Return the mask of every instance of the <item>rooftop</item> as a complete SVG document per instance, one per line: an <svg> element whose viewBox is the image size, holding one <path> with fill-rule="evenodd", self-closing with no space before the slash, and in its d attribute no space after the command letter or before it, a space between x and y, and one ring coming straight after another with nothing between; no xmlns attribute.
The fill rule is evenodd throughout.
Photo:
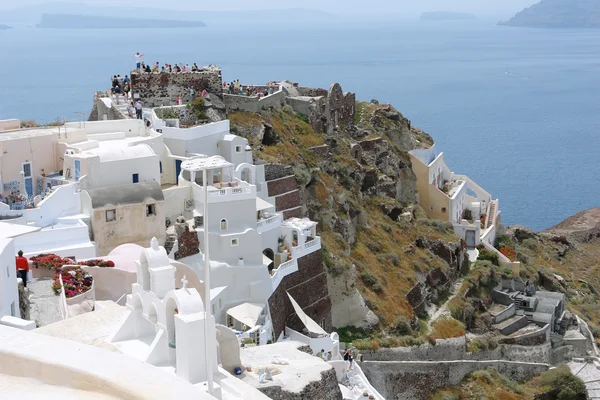
<svg viewBox="0 0 600 400"><path fill-rule="evenodd" d="M118 186L86 190L91 199L93 209L101 208L109 204L114 205L122 205L143 203L148 199L152 199L156 201L164 201L164 195L158 182L144 182L140 183L122 185Z"/></svg>
<svg viewBox="0 0 600 400"><path fill-rule="evenodd" d="M282 226L287 227L292 227L297 228L301 230L304 230L309 229L318 225L318 223L307 218L290 218L282 223Z"/></svg>
<svg viewBox="0 0 600 400"><path fill-rule="evenodd" d="M110 147L105 145L94 149L87 150L82 154L91 154L99 156L101 162L110 162L155 156L156 155L152 149L147 145L143 144L132 146L128 146L128 143L124 141L110 141L113 142L122 142L120 146L116 143L115 146Z"/></svg>
<svg viewBox="0 0 600 400"><path fill-rule="evenodd" d="M196 172L206 170L216 169L226 167L230 167L234 165L227 161L223 157L219 156L200 156L184 161L181 165L181 169L183 170Z"/></svg>
<svg viewBox="0 0 600 400"><path fill-rule="evenodd" d="M18 224L14 223L0 222L0 238L14 238L19 236L28 234L34 232L38 231L42 228L38 227Z"/></svg>
<svg viewBox="0 0 600 400"><path fill-rule="evenodd" d="M7 131L0 132L0 141L8 141L12 140L30 138L37 137L48 136L59 133L59 127L39 127L37 128L29 128Z"/></svg>

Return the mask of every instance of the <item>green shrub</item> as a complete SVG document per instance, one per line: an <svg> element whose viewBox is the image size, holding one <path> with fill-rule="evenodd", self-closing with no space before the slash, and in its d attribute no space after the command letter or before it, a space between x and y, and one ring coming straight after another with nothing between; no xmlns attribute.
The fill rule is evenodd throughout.
<svg viewBox="0 0 600 400"><path fill-rule="evenodd" d="M367 273L366 271L361 274L361 279L366 286L373 287L377 284L378 284L378 280L372 275L368 272Z"/></svg>
<svg viewBox="0 0 600 400"><path fill-rule="evenodd" d="M548 386L558 391L557 400L583 400L587 399L587 391L584 382L579 378L573 375L572 373L566 365L561 365L557 367L541 374L540 379L541 383L545 386Z"/></svg>
<svg viewBox="0 0 600 400"><path fill-rule="evenodd" d="M190 103L188 103L187 107L190 111L191 114L198 120L203 120L207 118L205 112L205 101L204 97L198 96L193 99Z"/></svg>
<svg viewBox="0 0 600 400"><path fill-rule="evenodd" d="M499 266L499 258L497 253L491 252L485 249L481 249L478 258L478 260L486 261L490 261L493 265Z"/></svg>
<svg viewBox="0 0 600 400"><path fill-rule="evenodd" d="M379 283L375 283L372 287L372 290L376 293L380 294L384 292L384 287L378 282Z"/></svg>
<svg viewBox="0 0 600 400"><path fill-rule="evenodd" d="M155 110L155 112L158 118L163 119L179 119L180 114L178 110L177 110L173 107L167 107L165 108L160 108Z"/></svg>
<svg viewBox="0 0 600 400"><path fill-rule="evenodd" d="M299 119L308 124L309 123L309 119L307 115L300 113L297 114L298 119Z"/></svg>
<svg viewBox="0 0 600 400"><path fill-rule="evenodd" d="M396 324L392 327L391 332L396 335L403 336L413 335L413 331L410 324L409 320L404 316L401 316L396 319Z"/></svg>
<svg viewBox="0 0 600 400"><path fill-rule="evenodd" d="M286 104L282 109L282 111L293 116L294 112L293 108L289 105Z"/></svg>

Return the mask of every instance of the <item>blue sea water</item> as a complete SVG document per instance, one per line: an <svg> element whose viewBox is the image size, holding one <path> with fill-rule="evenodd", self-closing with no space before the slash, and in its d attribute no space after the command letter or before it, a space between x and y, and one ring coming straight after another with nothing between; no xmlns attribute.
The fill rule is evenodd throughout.
<svg viewBox="0 0 600 400"><path fill-rule="evenodd" d="M598 138L600 123L600 30L543 30L500 27L484 23L434 23L420 24L399 22L393 26L386 24L359 24L309 29L291 26L285 29L262 26L255 27L158 30L42 30L31 28L0 31L0 118L33 119L46 122L59 118L78 119L76 112L89 112L94 91L107 89L112 74L125 74L134 64L134 51L144 52L146 62L215 64L222 66L225 80L239 79L246 83L263 83L270 80L287 79L309 86L327 87L334 81L340 82L345 90L356 92L360 100L376 99L391 103L417 126L432 134L452 170L468 175L499 199L504 224L522 224L537 229L545 229L582 210L600 205L600 142Z"/></svg>

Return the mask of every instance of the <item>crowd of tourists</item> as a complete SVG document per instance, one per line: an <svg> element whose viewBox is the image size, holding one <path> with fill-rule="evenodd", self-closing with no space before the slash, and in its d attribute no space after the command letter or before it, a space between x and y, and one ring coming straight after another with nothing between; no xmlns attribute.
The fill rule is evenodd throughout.
<svg viewBox="0 0 600 400"><path fill-rule="evenodd" d="M223 82L223 92L234 95L254 97L259 97L257 98L265 97L274 93L275 90L273 86L269 86L268 88L259 88L249 85L244 87L244 86L240 84L239 79L238 79L229 83Z"/></svg>
<svg viewBox="0 0 600 400"><path fill-rule="evenodd" d="M123 79L120 75L115 75L111 78L112 88L112 94L115 95L118 104L119 98L121 95L125 97L125 99L129 99L131 95L131 81L127 74Z"/></svg>
<svg viewBox="0 0 600 400"><path fill-rule="evenodd" d="M144 73L183 73L200 72L202 69L195 63L191 64L193 65L178 63L180 64L171 64L165 63L162 67L158 61L151 64L146 64L142 57L145 55L138 52L134 56L136 59L136 69Z"/></svg>

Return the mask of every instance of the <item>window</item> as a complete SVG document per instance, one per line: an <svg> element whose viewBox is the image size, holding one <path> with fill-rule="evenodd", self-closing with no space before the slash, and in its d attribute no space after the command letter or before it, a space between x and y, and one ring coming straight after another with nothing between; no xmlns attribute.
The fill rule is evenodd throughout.
<svg viewBox="0 0 600 400"><path fill-rule="evenodd" d="M236 154L237 153L241 153L242 151L242 146L239 146L239 145L235 147Z"/></svg>
<svg viewBox="0 0 600 400"><path fill-rule="evenodd" d="M24 177L27 178L27 177L31 177L31 163L29 162L25 163L24 162L23 167Z"/></svg>
<svg viewBox="0 0 600 400"><path fill-rule="evenodd" d="M162 173L163 173L163 169L162 162L159 161L159 172Z"/></svg>
<svg viewBox="0 0 600 400"><path fill-rule="evenodd" d="M132 182L134 183L138 183L139 181L139 175L140 174L136 173L132 175Z"/></svg>
<svg viewBox="0 0 600 400"><path fill-rule="evenodd" d="M220 223L221 230L227 230L228 228L228 223L226 219L222 219Z"/></svg>
<svg viewBox="0 0 600 400"><path fill-rule="evenodd" d="M219 298L219 309L222 309L222 298Z"/></svg>
<svg viewBox="0 0 600 400"><path fill-rule="evenodd" d="M231 239L231 244L232 248L234 246L238 246L239 244L239 243L238 239Z"/></svg>
<svg viewBox="0 0 600 400"><path fill-rule="evenodd" d="M146 205L146 216L152 216L156 215L155 204L150 204Z"/></svg>
<svg viewBox="0 0 600 400"><path fill-rule="evenodd" d="M9 266L6 267L7 277L10 277L10 271Z"/></svg>
<svg viewBox="0 0 600 400"><path fill-rule="evenodd" d="M106 220L106 222L111 222L116 220L116 210L112 209L113 210L106 210L105 214Z"/></svg>

